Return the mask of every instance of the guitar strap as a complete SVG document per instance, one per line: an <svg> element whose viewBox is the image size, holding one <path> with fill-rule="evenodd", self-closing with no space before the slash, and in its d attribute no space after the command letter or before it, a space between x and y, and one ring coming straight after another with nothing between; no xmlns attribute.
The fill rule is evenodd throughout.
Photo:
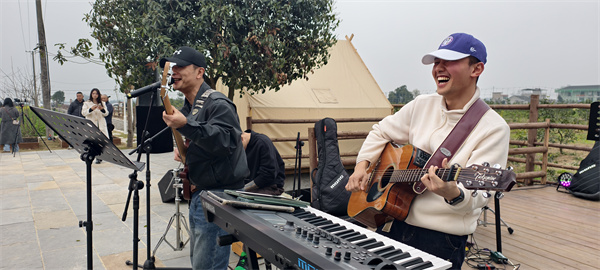
<svg viewBox="0 0 600 270"><path fill-rule="evenodd" d="M432 165L440 166L444 158L451 160L452 156L456 153L473 129L478 123L481 118L490 108L483 100L477 99L474 103L463 116L434 153L427 162L424 168L428 168ZM419 181L414 183L413 187L414 193L421 194L426 190L426 186L421 182ZM389 232L394 221L394 219L390 219L383 226L382 231Z"/></svg>
<svg viewBox="0 0 600 270"><path fill-rule="evenodd" d="M447 157L449 161L458 150L477 124L481 118L490 108L482 99L477 99L471 107L467 111L431 157L426 164L424 168L427 168L433 165L437 166L441 166L443 159ZM420 194L424 192L426 188L424 184L419 181L414 184L413 188L416 193Z"/></svg>

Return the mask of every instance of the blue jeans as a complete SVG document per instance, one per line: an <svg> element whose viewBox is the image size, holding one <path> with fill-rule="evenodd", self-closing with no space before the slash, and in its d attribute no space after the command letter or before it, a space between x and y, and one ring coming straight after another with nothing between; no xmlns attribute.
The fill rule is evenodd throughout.
<svg viewBox="0 0 600 270"><path fill-rule="evenodd" d="M468 235L461 236L444 233L410 225L402 221L395 220L389 233L383 232L381 231L382 227L378 228L377 232L383 235L443 259L447 260L452 263L451 269L461 269L466 253L465 248Z"/></svg>
<svg viewBox="0 0 600 270"><path fill-rule="evenodd" d="M222 247L217 244L217 237L229 234L213 223L207 221L205 217L200 196L200 190L192 194L189 212L189 217L191 234L190 247L190 256L192 268L196 270L201 270L208 269L212 270L227 269L229 261L231 246L225 246Z"/></svg>

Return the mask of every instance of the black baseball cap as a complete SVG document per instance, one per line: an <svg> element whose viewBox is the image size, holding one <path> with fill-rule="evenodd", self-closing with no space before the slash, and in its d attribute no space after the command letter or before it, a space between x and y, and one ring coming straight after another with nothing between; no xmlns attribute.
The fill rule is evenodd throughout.
<svg viewBox="0 0 600 270"><path fill-rule="evenodd" d="M163 69L166 61L174 63L178 66L184 67L193 64L197 66L202 67L206 69L207 65L206 66L205 56L201 53L194 49L186 46L182 46L174 52L172 57L165 57L160 60L160 67Z"/></svg>

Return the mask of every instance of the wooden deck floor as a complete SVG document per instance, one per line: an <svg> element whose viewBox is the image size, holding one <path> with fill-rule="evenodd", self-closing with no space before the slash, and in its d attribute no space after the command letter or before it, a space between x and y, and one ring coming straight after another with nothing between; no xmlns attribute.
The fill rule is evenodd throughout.
<svg viewBox="0 0 600 270"><path fill-rule="evenodd" d="M600 269L600 202L584 200L562 192L557 192L555 187L549 186L535 186L531 187L516 188L506 193L504 198L500 200L500 211L502 219L514 230L513 234L509 234L507 228L503 226L501 232L502 254L510 260L515 265L520 264L520 269ZM480 250L484 248L496 251L495 224L485 226L479 225L473 237ZM488 211L487 222L494 222L494 215ZM489 208L494 209L494 202L490 200ZM465 263L461 269L472 269ZM514 269L508 264L505 269ZM504 266L496 264L501 270Z"/></svg>

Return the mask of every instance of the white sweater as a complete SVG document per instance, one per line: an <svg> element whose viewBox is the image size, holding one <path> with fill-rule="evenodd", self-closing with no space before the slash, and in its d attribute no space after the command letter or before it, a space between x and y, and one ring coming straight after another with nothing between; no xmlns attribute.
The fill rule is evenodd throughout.
<svg viewBox="0 0 600 270"><path fill-rule="evenodd" d="M108 109L106 109L106 105L105 102L101 102L104 109L104 113L99 109L95 109L91 112L90 113L90 108L94 106L93 102L88 100L84 102L82 109L82 115L87 119L91 120L106 136L107 137L109 136L106 122L105 117L109 114Z"/></svg>
<svg viewBox="0 0 600 270"><path fill-rule="evenodd" d="M479 87L476 93L463 109L457 110L447 110L443 97L437 94L421 95L407 104L396 113L386 117L373 127L361 148L356 163L367 160L374 165L386 144L391 141L401 144L411 144L429 153L433 154L463 115L479 97ZM482 206L486 205L488 200L482 197L481 192L475 197L470 196L472 192L459 185L465 194L464 201L454 206L447 204L443 197L429 191L417 196L413 202L406 222L412 225L455 235L468 235L475 231ZM510 129L504 119L494 111L490 109L484 115L462 146L449 162L449 164L459 164L464 167L485 162L492 164L499 164L504 168L506 164L508 155L510 135Z"/></svg>

